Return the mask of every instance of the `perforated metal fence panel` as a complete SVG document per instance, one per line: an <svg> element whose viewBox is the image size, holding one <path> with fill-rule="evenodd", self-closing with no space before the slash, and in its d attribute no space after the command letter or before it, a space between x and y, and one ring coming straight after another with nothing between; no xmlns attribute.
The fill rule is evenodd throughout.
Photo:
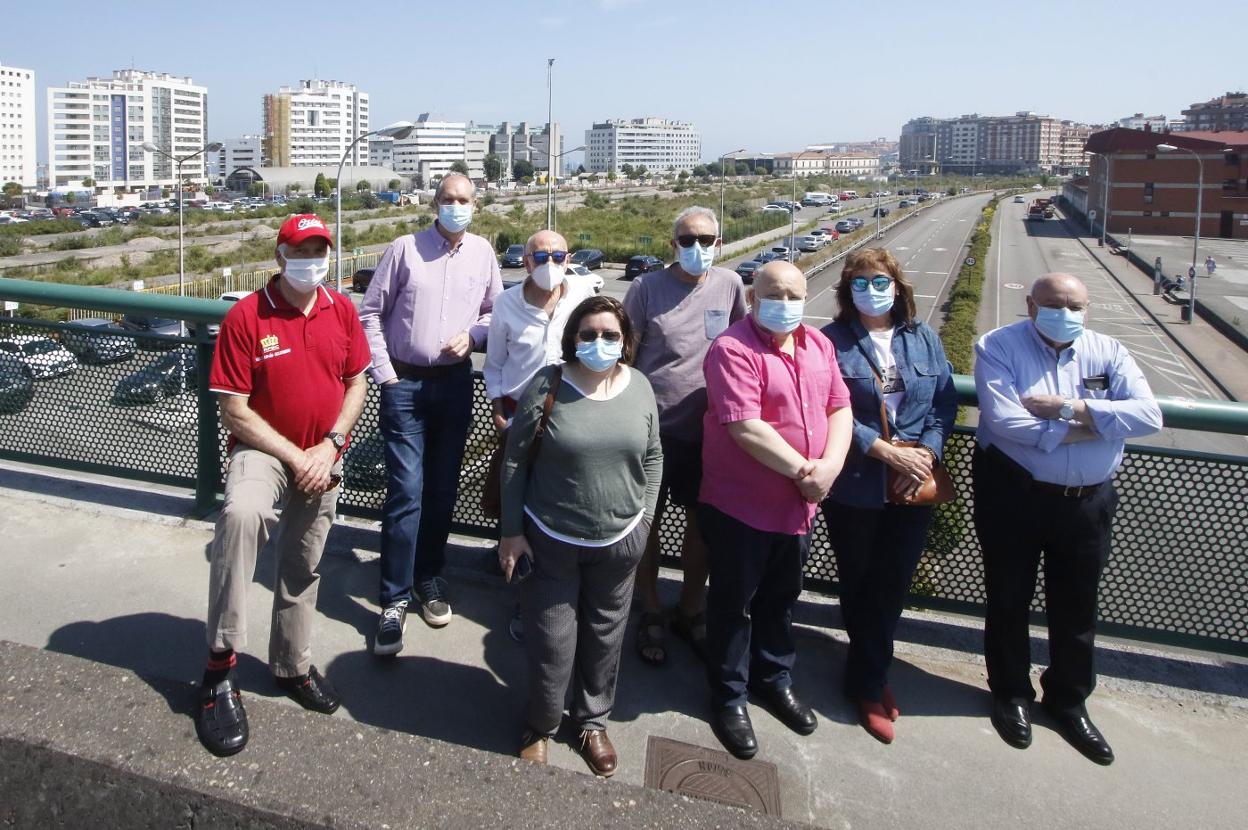
<svg viewBox="0 0 1248 830"><path fill-rule="evenodd" d="M208 434L207 470L197 469L196 348L189 338L34 320L0 319L0 457L194 487L197 478L219 488L226 433ZM1120 495L1112 553L1100 594L1102 629L1138 638L1248 655L1248 459L1131 448L1115 481ZM916 605L980 613L984 600L981 557L973 526L970 464L973 436L961 431L950 439L945 458L957 488L958 499L938 510L911 591ZM372 384L347 457L340 511L354 516L380 518L385 492L384 444L378 429L378 391ZM479 510L482 484L495 437L481 379L475 385L474 418L466 449L454 519L458 531L488 537L496 534L496 524ZM838 576L821 515L816 519L806 577L807 589L834 593ZM683 509L666 508L660 527L662 551L669 564L675 564L686 524ZM1037 592L1033 610L1043 609L1043 584Z"/></svg>

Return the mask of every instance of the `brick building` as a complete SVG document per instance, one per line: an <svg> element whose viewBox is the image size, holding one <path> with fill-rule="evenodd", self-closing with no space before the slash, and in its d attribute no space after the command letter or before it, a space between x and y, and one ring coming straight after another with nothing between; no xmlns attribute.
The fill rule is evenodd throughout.
<svg viewBox="0 0 1248 830"><path fill-rule="evenodd" d="M1088 206L1101 212L1108 181L1108 228L1111 233L1125 233L1130 229L1137 233L1191 236L1195 227L1198 166L1192 152L1197 153L1204 168L1201 213L1201 237L1248 239L1248 131L1192 132L1171 133L1115 128L1091 134L1085 149L1093 154L1087 186ZM1162 143L1182 149L1171 151L1157 150Z"/></svg>

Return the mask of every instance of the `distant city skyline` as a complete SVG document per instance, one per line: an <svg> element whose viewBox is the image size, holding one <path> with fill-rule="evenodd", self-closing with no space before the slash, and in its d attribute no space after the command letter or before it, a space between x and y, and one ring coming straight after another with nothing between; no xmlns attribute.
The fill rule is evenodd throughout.
<svg viewBox="0 0 1248 830"><path fill-rule="evenodd" d="M787 0L765 6L734 0L673 4L652 0L558 0L479 3L466 15L459 6L388 6L384 15L365 9L355 30L336 3L308 0L295 7L255 5L236 26L196 5L169 1L166 14L146 16L138 38L129 20L102 12L99 4L69 0L55 4L23 4L5 10L7 42L0 44L0 63L35 70L39 161L47 161L46 89L131 67L189 77L208 90L209 141L261 133L263 95L305 78L353 83L371 96L373 129L426 111L448 121L546 121L546 57L554 57L554 117L568 136L579 136L596 121L651 116L694 123L700 134L704 161L741 147L754 154L798 150L810 144L898 139L902 123L919 116L1006 115L1025 110L1086 123L1108 124L1137 112L1175 117L1191 103L1248 87L1248 67L1236 49L1204 49L1195 41L1176 61L1166 59L1174 4L1141 0L1125 15L1111 7L1060 0L1039 10L977 0L959 5L956 17L944 6L902 0L885 8L854 7L849 30L842 14ZM1248 7L1234 4L1217 10L1220 30L1248 30ZM65 26L70 18L90 25ZM1139 55L1159 56L1147 65Z"/></svg>

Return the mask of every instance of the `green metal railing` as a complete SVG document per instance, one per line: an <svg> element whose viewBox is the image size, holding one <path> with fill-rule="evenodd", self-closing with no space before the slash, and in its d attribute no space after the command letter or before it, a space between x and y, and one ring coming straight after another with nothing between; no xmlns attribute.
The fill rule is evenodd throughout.
<svg viewBox="0 0 1248 830"><path fill-rule="evenodd" d="M219 321L231 305L225 302L0 279L0 299L64 309L86 309L105 317L128 314L187 320L187 335L126 335L133 353L105 363L85 350L78 368L61 377L27 383L25 393L5 386L0 363L0 457L195 488L197 508L208 513L221 494L226 441L207 382L213 347L205 324ZM1121 497L1111 556L1103 581L1099 609L1102 631L1135 638L1248 656L1248 467L1248 457L1130 446L1115 481ZM911 592L914 605L980 614L984 603L982 565L973 523L970 465L974 442L971 430L959 427L946 446L946 458L959 498L938 509ZM372 385L347 458L340 510L349 515L379 518L384 497L385 477L376 388ZM489 537L497 534L496 524L478 510L488 457L496 441L482 382L477 379L473 415L453 521L458 531ZM1248 436L1248 405L1214 400L1160 400L1166 427ZM837 588L835 562L821 518L816 521L806 575L807 588L830 593ZM0 319L0 338L23 333L41 334L68 344L84 338L81 326L15 317ZM683 536L685 515L678 506L669 506L659 527L664 556L673 561ZM961 405L976 405L972 378L957 376L955 382ZM1044 606L1042 585L1032 608L1038 617ZM85 337L118 340L114 331Z"/></svg>

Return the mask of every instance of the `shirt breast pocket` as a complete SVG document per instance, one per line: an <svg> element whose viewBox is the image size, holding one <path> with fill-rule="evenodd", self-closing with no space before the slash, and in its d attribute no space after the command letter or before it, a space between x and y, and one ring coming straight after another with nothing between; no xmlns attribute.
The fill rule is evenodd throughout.
<svg viewBox="0 0 1248 830"><path fill-rule="evenodd" d="M723 309L709 309L704 311L704 329L706 340L712 340L724 331L728 326L728 312Z"/></svg>
<svg viewBox="0 0 1248 830"><path fill-rule="evenodd" d="M1110 384L1108 374L1097 374L1085 377L1081 379L1081 384L1082 392L1081 397L1089 399L1109 399L1110 395Z"/></svg>
<svg viewBox="0 0 1248 830"><path fill-rule="evenodd" d="M925 413L931 406L940 373L935 361L919 360L912 365L913 373L906 390L907 396L907 408L913 406Z"/></svg>

